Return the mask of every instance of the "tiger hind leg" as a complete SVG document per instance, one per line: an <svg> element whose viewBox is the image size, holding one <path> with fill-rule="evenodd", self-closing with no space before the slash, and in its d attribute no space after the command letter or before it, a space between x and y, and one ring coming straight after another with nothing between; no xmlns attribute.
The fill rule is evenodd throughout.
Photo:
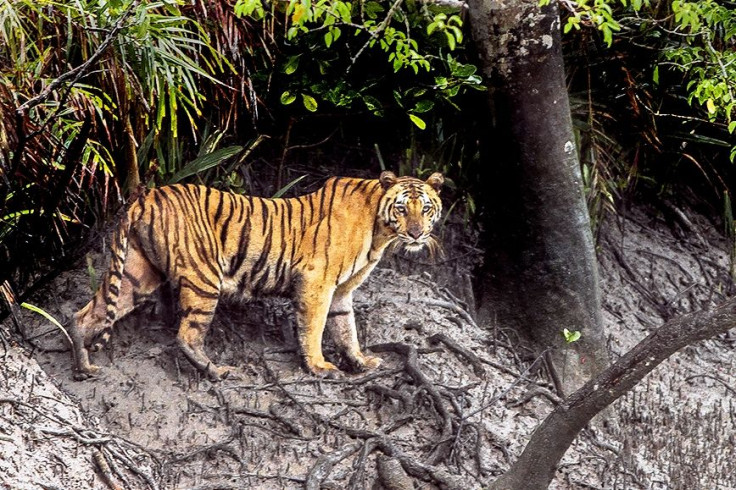
<svg viewBox="0 0 736 490"><path fill-rule="evenodd" d="M102 284L91 301L74 316L69 332L73 344L72 348L75 366L74 378L80 380L90 377L99 371L99 367L91 363L89 351L99 351L109 340L115 322L133 311L142 298L147 298L157 290L164 282L163 276L154 267L136 244L132 243L128 249L125 257L122 278L115 280L117 272L108 271L103 278Z"/></svg>

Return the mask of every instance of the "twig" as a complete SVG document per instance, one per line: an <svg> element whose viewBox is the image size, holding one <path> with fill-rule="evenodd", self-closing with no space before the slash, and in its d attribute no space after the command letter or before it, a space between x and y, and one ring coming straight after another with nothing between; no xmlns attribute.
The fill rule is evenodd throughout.
<svg viewBox="0 0 736 490"><path fill-rule="evenodd" d="M505 390L495 397L488 403L471 412L465 414L461 419L466 420L474 415L483 411L492 406L504 397L520 382L526 379L525 377L527 373L532 371L545 356L548 350L546 350L535 359L535 360L525 371L521 373L517 379L508 386Z"/></svg>
<svg viewBox="0 0 736 490"><path fill-rule="evenodd" d="M382 455L377 458L377 468L378 480L382 486L388 490L414 490L413 480L408 475L403 468L399 459L389 457L385 455Z"/></svg>
<svg viewBox="0 0 736 490"><path fill-rule="evenodd" d="M698 378L705 378L710 379L719 383L728 391L735 395L736 395L736 390L728 384L722 379L718 377L712 375L704 374L695 374L697 375L692 375L685 378L685 381L689 381Z"/></svg>
<svg viewBox="0 0 736 490"><path fill-rule="evenodd" d="M94 53L85 62L73 69L64 73L58 77L47 86L36 96L28 100L16 109L16 114L22 115L30 109L43 102L51 93L68 80L72 80L70 85L73 85L83 76L90 66L98 61L98 60L111 44L122 29L126 20L132 12L137 3L133 2L117 21L106 37Z"/></svg>
<svg viewBox="0 0 736 490"><path fill-rule="evenodd" d="M526 403L532 399L539 396L546 398L555 406L561 402L561 398L554 393L547 389L539 386L537 386L529 390L516 401L509 404L508 407L515 407L520 406Z"/></svg>
<svg viewBox="0 0 736 490"><path fill-rule="evenodd" d="M366 460L376 447L377 443L377 439L373 438L365 441L358 457L354 462L353 467L356 468L348 483L348 490L358 490L364 488L364 480Z"/></svg>
<svg viewBox="0 0 736 490"><path fill-rule="evenodd" d="M232 436L227 439L227 440L210 445L204 446L184 455L176 457L171 462L175 464L183 462L203 453L208 453L218 451L224 452L230 456L236 461L242 465L246 464L233 448L229 444L236 438Z"/></svg>
<svg viewBox="0 0 736 490"><path fill-rule="evenodd" d="M397 9L404 0L396 0L390 8L384 20L378 26L375 30L371 31L371 37L358 51L355 56L352 57L350 67L349 65L346 71L347 75L357 60L369 46L388 25Z"/></svg>

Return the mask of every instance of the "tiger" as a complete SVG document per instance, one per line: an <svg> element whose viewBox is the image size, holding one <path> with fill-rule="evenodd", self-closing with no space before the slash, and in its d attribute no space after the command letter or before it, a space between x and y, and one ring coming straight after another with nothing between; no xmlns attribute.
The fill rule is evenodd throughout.
<svg viewBox="0 0 736 490"><path fill-rule="evenodd" d="M204 342L219 300L228 297L246 300L276 294L292 299L296 318L298 346L305 367L316 376L335 375L340 369L323 357L322 342L325 328L350 366L359 371L375 369L382 359L364 354L358 342L352 293L363 283L390 245L415 253L425 247L434 252L440 245L431 233L443 209L439 195L445 177L435 172L425 180L384 171L378 179L331 177L316 192L292 198L263 198L225 192L201 185L179 184L150 189L134 199L114 233L109 267L92 299L73 316L70 329L75 380L93 376L101 369L90 362L90 351L97 351L109 341L115 323L167 282L178 303L178 346L193 366L215 381L234 373L236 367L215 365L205 353Z"/></svg>

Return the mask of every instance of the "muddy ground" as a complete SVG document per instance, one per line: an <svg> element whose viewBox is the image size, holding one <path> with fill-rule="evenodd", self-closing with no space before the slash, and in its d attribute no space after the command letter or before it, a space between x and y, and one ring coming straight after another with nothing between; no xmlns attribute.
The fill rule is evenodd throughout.
<svg viewBox="0 0 736 490"><path fill-rule="evenodd" d="M288 303L279 300L221 307L208 340L208 351L218 363L240 366L239 378L211 383L190 366L174 344L175 328L153 304L120 323L110 349L94 356L103 369L98 378L74 382L68 352L28 351L6 344L0 379L0 485L7 488L286 488L481 488L506 469L523 448L532 430L554 406L546 396L527 396L553 389L540 365L504 325L477 325L466 307L469 271L475 253L469 244L450 243L444 260L432 269L399 257L386 261L357 292L355 303L362 344L385 359L380 369L335 380L319 380L301 370L293 339L293 324ZM736 370L734 366L735 331L676 353L613 407L613 424L583 431L566 455L551 488L655 488L736 489ZM670 317L716 304L732 291L726 242L716 224L699 215L670 206L658 209L635 209L605 224L599 239L605 325L612 356L619 356ZM86 263L62 275L32 301L63 321L92 296ZM60 333L36 313L23 312L26 333L39 345L52 346ZM95 269L104 270L103 254L93 256Z"/></svg>

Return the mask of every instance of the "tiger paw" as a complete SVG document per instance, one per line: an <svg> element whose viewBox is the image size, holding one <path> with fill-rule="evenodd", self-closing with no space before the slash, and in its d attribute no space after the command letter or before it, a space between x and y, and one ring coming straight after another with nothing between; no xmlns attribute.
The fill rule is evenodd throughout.
<svg viewBox="0 0 736 490"><path fill-rule="evenodd" d="M77 381L83 381L96 376L100 371L100 367L92 364L90 364L82 368L75 371L73 375L73 379Z"/></svg>
<svg viewBox="0 0 736 490"><path fill-rule="evenodd" d="M322 377L329 378L334 378L338 377L341 372L335 365L329 362L323 360L321 361L313 361L311 362L307 361L307 367L312 374Z"/></svg>
<svg viewBox="0 0 736 490"><path fill-rule="evenodd" d="M207 373L212 380L218 381L227 379L230 380L240 380L244 379L243 373L238 367L234 366L219 366L209 365Z"/></svg>
<svg viewBox="0 0 736 490"><path fill-rule="evenodd" d="M379 367L382 363L382 358L375 356L363 356L363 358L359 364L362 370L371 370Z"/></svg>

